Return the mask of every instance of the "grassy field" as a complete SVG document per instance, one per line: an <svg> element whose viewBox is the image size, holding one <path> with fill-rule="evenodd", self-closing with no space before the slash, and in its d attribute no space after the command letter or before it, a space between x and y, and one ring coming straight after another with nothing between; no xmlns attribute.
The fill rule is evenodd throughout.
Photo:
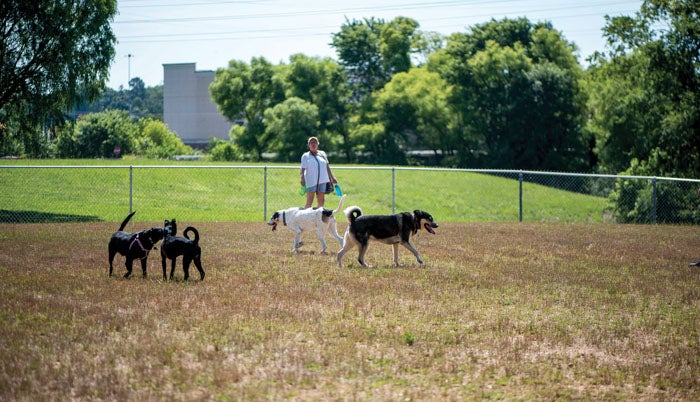
<svg viewBox="0 0 700 402"><path fill-rule="evenodd" d="M303 204L305 199L299 195L298 166L288 165L245 165L166 162L164 166L142 160L66 161L21 161L0 162L0 179L4 190L0 195L0 222L13 223L16 216L23 216L22 222L58 222L121 221L132 209L139 212L133 217L136 222L159 221L175 218L199 222L259 222L267 219L273 211ZM519 217L519 182L513 178L453 170L434 171L397 169L393 173L390 167L336 165L334 170L347 197L348 205L360 205L365 213L390 213L395 202L395 212L425 209L442 221L458 222L491 221L517 221ZM526 181L523 185L523 221L602 222L607 203L605 198L562 190ZM65 168L5 168L1 166L43 166L49 164ZM334 208L339 200L330 194L326 206ZM395 188L392 194L392 173L394 177ZM83 168L66 168L66 164ZM130 193L130 181L134 189Z"/></svg>
<svg viewBox="0 0 700 402"><path fill-rule="evenodd" d="M178 219L182 227L193 224L200 229L206 280L162 282L159 255L151 255L147 280L137 267L134 278L123 280L123 258L117 257L117 277L107 277L107 241L116 224L100 222L61 224L0 224L0 396L0 400L526 400L699 400L700 392L700 269L687 266L700 256L700 228L578 223L477 223L439 221L441 225L435 236L423 233L413 241L426 262L421 268L406 250L401 251L402 268L391 267L391 247L374 243L366 258L373 268L361 268L354 262L355 249L346 256L346 268L336 268L333 254L340 247L329 239L331 255L313 254L319 245L307 234L305 252L291 255L292 232L283 228L273 233L264 223L199 223ZM132 231L156 225L158 221L129 224Z"/></svg>

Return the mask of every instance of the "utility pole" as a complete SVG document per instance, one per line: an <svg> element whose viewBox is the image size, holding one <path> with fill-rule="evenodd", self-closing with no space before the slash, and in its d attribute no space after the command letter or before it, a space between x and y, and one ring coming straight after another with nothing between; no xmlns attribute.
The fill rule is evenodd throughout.
<svg viewBox="0 0 700 402"><path fill-rule="evenodd" d="M126 56L128 59L128 80L127 84L129 89L129 117L131 117L132 111L132 104L131 83L130 85L131 77L131 58L135 56L134 55L130 53Z"/></svg>
<svg viewBox="0 0 700 402"><path fill-rule="evenodd" d="M129 85L129 83L131 79L130 64L131 66L131 58L135 56L134 55L130 53L126 56L128 59L128 80L127 84Z"/></svg>

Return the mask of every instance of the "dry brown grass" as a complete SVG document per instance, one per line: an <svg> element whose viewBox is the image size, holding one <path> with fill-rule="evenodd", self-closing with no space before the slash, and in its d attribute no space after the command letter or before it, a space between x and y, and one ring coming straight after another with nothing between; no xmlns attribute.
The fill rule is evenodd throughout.
<svg viewBox="0 0 700 402"><path fill-rule="evenodd" d="M152 255L146 280L137 266L131 281L107 276L107 239L118 224L0 225L0 400L146 400L244 400L293 399L297 400L632 399L699 400L700 394L700 270L686 265L700 255L700 228L688 227L517 223L441 224L436 236L423 234L414 241L427 263L420 268L407 250L400 251L404 268L391 267L391 247L374 243L366 258L375 268L360 268L354 261L356 249L346 255L346 268L337 269L333 255L290 254L293 233L283 228L273 234L265 224L198 224L207 278L202 282L161 282L160 255ZM305 235L306 250L319 250L312 235ZM124 274L123 258L117 257L117 274ZM338 251L338 244L329 238L330 251Z"/></svg>

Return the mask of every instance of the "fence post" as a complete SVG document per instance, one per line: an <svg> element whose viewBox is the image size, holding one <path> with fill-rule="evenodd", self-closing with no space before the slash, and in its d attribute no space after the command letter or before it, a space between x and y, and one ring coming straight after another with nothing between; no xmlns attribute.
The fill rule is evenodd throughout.
<svg viewBox="0 0 700 402"><path fill-rule="evenodd" d="M653 176L652 183L652 189L653 187L652 196L652 218L653 224L657 224L657 178Z"/></svg>
<svg viewBox="0 0 700 402"><path fill-rule="evenodd" d="M395 206L396 206L395 201L395 167L392 167L392 214L394 214L396 209Z"/></svg>
<svg viewBox="0 0 700 402"><path fill-rule="evenodd" d="M129 170L129 176L130 180L129 187L129 213L133 212L133 167L134 166L130 165Z"/></svg>
<svg viewBox="0 0 700 402"><path fill-rule="evenodd" d="M522 169L519 173L519 222L522 222L523 218L523 176Z"/></svg>
<svg viewBox="0 0 700 402"><path fill-rule="evenodd" d="M267 215L267 166L264 166L264 198L263 217L263 221L266 219Z"/></svg>

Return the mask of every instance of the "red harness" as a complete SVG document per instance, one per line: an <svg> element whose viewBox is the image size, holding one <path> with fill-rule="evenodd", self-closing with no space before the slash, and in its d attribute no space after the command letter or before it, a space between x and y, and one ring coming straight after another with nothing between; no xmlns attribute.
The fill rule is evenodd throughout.
<svg viewBox="0 0 700 402"><path fill-rule="evenodd" d="M129 249L131 250L133 248L134 244L138 244L139 248L146 254L142 257L138 259L142 259L140 260L147 258L149 253L151 249L150 248L148 249L144 247L139 238L140 234L137 234L136 236L130 245Z"/></svg>

